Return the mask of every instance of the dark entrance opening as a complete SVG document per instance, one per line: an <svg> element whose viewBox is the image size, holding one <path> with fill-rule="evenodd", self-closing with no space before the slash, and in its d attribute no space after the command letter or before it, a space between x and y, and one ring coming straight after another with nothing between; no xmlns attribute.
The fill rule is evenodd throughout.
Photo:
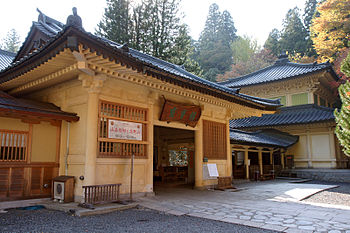
<svg viewBox="0 0 350 233"><path fill-rule="evenodd" d="M153 168L154 186L171 186L186 185L193 186L194 184L194 131L157 126L154 126L154 141Z"/></svg>

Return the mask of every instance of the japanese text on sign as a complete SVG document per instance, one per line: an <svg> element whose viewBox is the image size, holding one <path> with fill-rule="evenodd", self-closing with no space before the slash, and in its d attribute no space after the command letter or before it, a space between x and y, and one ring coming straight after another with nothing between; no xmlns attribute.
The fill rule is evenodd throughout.
<svg viewBox="0 0 350 233"><path fill-rule="evenodd" d="M120 139L131 140L137 140L142 141L142 124L140 123L136 123L123 121L113 120L109 120L108 123L108 138Z"/></svg>
<svg viewBox="0 0 350 233"><path fill-rule="evenodd" d="M169 122L174 121L181 122L185 124L190 126L195 127L201 115L201 108L198 106L191 106L178 104L167 100L164 104L162 112L160 118L161 121L165 121Z"/></svg>

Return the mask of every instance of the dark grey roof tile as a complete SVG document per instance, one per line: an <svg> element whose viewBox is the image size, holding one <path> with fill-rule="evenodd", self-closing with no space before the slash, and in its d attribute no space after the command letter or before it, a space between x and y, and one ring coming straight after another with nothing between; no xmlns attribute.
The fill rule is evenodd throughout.
<svg viewBox="0 0 350 233"><path fill-rule="evenodd" d="M289 147L293 145L298 141L299 137L277 130L273 129L265 129L252 132L245 131L234 129L230 129L230 137L231 143L236 143L253 145L260 146L268 146L285 148Z"/></svg>
<svg viewBox="0 0 350 233"><path fill-rule="evenodd" d="M16 54L11 52L0 49L0 70L2 70L9 66L13 60Z"/></svg>
<svg viewBox="0 0 350 233"><path fill-rule="evenodd" d="M285 107L280 108L280 112L275 114L265 114L261 117L252 117L233 120L230 121L230 128L235 129L250 128L265 127L270 126L289 125L300 124L315 123L329 121L334 121L335 118L333 113L334 109L326 107L319 106L312 104L305 105L301 105L297 106Z"/></svg>
<svg viewBox="0 0 350 233"><path fill-rule="evenodd" d="M309 64L302 64L289 62L285 57L276 61L274 65L265 68L249 74L235 78L232 78L223 82L219 83L224 86L232 88L238 88L247 86L260 84L282 80L292 78L311 73L326 69L330 69L335 77L338 78L332 69L331 64L327 62L318 64L313 63Z"/></svg>

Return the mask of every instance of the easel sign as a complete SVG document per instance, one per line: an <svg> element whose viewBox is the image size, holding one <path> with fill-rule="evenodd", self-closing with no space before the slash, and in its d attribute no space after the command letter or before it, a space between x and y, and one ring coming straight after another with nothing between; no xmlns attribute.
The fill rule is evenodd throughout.
<svg viewBox="0 0 350 233"><path fill-rule="evenodd" d="M217 168L217 165L215 164L204 164L203 167L203 179L207 180L212 179L217 179L218 175L219 176Z"/></svg>

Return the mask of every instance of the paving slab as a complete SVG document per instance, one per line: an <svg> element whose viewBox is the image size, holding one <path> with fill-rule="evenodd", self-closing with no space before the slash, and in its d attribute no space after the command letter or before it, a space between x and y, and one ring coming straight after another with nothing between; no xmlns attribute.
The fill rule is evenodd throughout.
<svg viewBox="0 0 350 233"><path fill-rule="evenodd" d="M343 232L350 230L349 220L350 210L331 206L325 207L299 201L306 197L320 191L332 188L337 186L301 183L291 183L281 180L277 181L235 184L242 190L235 192L226 192L210 190L196 190L180 188L176 188L156 191L156 196L149 198L142 198L139 204L156 209L168 208L177 210L186 207L187 215L244 225L258 227L264 229L289 232L303 232L340 230Z"/></svg>

